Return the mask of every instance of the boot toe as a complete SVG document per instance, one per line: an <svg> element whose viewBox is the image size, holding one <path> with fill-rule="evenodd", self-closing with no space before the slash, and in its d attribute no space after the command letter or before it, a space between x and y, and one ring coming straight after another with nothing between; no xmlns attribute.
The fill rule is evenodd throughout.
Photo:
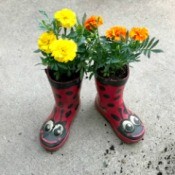
<svg viewBox="0 0 175 175"><path fill-rule="evenodd" d="M46 136L41 135L40 138L40 139L42 143L43 144L48 147L51 148L55 147L59 145L63 139L64 138L54 136L52 133L50 134L49 134Z"/></svg>
<svg viewBox="0 0 175 175"><path fill-rule="evenodd" d="M144 126L140 126L136 128L135 129L132 133L125 133L125 136L129 139L134 142L135 140L136 142L143 138L144 133L145 131L144 130Z"/></svg>
<svg viewBox="0 0 175 175"><path fill-rule="evenodd" d="M46 124L44 124L40 131L40 141L42 145L46 150L50 150L54 151L58 149L62 146L64 141L66 138L67 133L66 130L63 125L59 124L55 125L54 128L49 130L49 126L48 128L47 126L48 121Z"/></svg>
<svg viewBox="0 0 175 175"><path fill-rule="evenodd" d="M119 128L118 129L120 137L120 139L126 143L133 143L137 142L143 138L145 131L143 124L140 119L136 116L132 116L134 115L130 116L128 120L123 120Z"/></svg>

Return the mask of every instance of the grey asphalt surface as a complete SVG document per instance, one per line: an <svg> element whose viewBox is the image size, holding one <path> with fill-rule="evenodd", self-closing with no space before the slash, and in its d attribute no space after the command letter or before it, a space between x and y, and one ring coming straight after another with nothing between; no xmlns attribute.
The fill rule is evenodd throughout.
<svg viewBox="0 0 175 175"><path fill-rule="evenodd" d="M175 0L133 0L66 0L52 0L46 1L28 0L0 0L0 175L111 175L115 174L120 175L164 175L175 175L175 170L175 88ZM84 78L81 94L81 98L82 102L80 111L72 125L70 137L64 146L58 151L52 154L45 151L39 144L39 130L42 124L51 111L54 103L52 93L42 66L33 66L40 61L38 54L32 52L38 48L36 42L41 31L38 30L38 24L36 19L41 17L37 10L46 10L50 16L56 11L65 7L71 8L81 17L85 11L89 16L94 15L101 15L104 19L105 24L101 28L101 33L113 25L123 25L130 29L133 26L146 26L149 30L152 36L160 39L159 48L163 49L164 53L158 55L154 54L150 60L142 56L140 63L132 64L130 77L125 90L125 101L128 107L140 116L146 127L146 133L144 139L137 144L131 145L124 144L118 139L109 125L95 109L94 104L94 100L96 92L93 78L91 81Z"/></svg>

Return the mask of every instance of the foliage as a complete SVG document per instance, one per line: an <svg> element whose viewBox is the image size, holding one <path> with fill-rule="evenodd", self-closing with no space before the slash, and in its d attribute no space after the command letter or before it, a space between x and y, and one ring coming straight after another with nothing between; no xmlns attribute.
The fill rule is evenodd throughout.
<svg viewBox="0 0 175 175"><path fill-rule="evenodd" d="M155 48L159 42L155 37L151 38L147 29L143 27L133 27L129 32L125 27L121 26L114 26L107 30L104 36L99 35L98 27L103 24L103 19L99 16L92 16L86 20L86 15L85 13L81 21L81 22L73 11L69 9L63 9L54 13L54 19L50 19L48 15L43 11L39 12L44 16L44 20L41 20L39 24L40 29L46 31L38 38L38 45L39 49L34 52L39 52L42 54L41 58L42 64L53 70L56 80L61 80L63 76L70 77L76 73L80 73L81 79L85 73L90 72L90 78L100 70L103 76L106 77L115 76L116 72L122 69L131 63L140 61L140 56L144 55L150 58L152 53L159 53L163 51Z"/></svg>
<svg viewBox="0 0 175 175"><path fill-rule="evenodd" d="M139 41L139 36L137 36L137 41L135 38L131 38L130 35L129 31L123 33L124 29L125 28L118 26L120 27L117 26L110 29L120 29L120 31L112 31L111 33L117 36L113 36L109 37L110 34L108 29L106 36L99 36L98 28L92 31L91 30L91 35L90 41L91 39L91 45L89 51L89 58L90 56L89 65L89 72L91 72L91 76L94 74L96 74L98 70L101 70L102 75L105 77L109 77L115 75L116 71L121 69L133 62L137 62L140 61L140 56L143 54L149 58L151 57L151 53L159 53L163 51L159 49L155 49L155 48L159 42L160 41L153 38L149 38L149 36L146 37L147 33L145 33L145 39L143 42L143 31L148 31L146 30L141 30L144 28L141 28L140 40ZM123 37L124 33L126 33L125 36L124 35Z"/></svg>

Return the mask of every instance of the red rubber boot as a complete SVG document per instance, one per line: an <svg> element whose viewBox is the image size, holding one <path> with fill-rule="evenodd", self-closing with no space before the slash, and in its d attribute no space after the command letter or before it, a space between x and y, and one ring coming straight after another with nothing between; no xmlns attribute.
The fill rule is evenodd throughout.
<svg viewBox="0 0 175 175"><path fill-rule="evenodd" d="M81 81L79 77L74 79L74 80L66 82L58 82L53 80L51 76L51 71L47 69L46 68L46 73L53 92L55 100L55 105L52 112L44 123L40 131L40 142L41 144L46 150L51 151L55 151L62 147L69 135L71 123L76 115L79 107L80 101L79 95L81 86Z"/></svg>
<svg viewBox="0 0 175 175"><path fill-rule="evenodd" d="M110 124L113 129L119 138L124 142L130 144L128 143L133 143L137 142L142 139L145 131L143 124L137 115L132 112L127 108L126 107L123 100L123 92L124 88L129 76L129 69L127 66L127 75L125 78L117 80L106 79L98 75L95 77L97 92L98 90L97 96L95 102L97 110L101 113Z"/></svg>

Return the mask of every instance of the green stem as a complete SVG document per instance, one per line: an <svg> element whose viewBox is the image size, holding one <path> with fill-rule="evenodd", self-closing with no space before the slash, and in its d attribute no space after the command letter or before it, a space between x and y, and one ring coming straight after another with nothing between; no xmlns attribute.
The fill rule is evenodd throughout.
<svg viewBox="0 0 175 175"><path fill-rule="evenodd" d="M64 28L64 34L66 37L67 32L67 28Z"/></svg>

